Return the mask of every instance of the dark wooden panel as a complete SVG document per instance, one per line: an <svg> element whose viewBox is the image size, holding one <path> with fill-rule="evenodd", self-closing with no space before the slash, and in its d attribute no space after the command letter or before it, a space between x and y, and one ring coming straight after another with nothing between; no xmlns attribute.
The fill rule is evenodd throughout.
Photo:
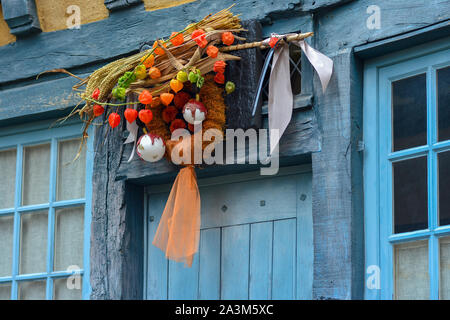
<svg viewBox="0 0 450 320"><path fill-rule="evenodd" d="M253 119L252 114L252 108L262 67L263 61L261 51L259 48L240 50L231 53L242 58L240 61L229 61L226 71L226 79L233 81L236 85L236 91L226 96L225 100L227 107L226 115L227 123L227 128L232 129L236 129L240 128L245 129L252 127L257 128L261 127L261 110L262 98L260 101L257 113ZM247 42L259 41L262 40L262 27L260 23L254 20L242 22L243 27L249 31L242 32L242 36L247 38Z"/></svg>

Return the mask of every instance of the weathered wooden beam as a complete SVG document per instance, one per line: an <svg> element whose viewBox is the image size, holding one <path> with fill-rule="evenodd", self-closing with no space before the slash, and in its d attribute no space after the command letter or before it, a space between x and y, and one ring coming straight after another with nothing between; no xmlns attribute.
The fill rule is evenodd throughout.
<svg viewBox="0 0 450 320"><path fill-rule="evenodd" d="M289 162L289 158L294 158L316 152L320 151L321 147L321 136L318 127L315 113L313 109L309 108L294 112L292 121L286 130L280 142L279 155L282 161ZM127 161L132 150L132 144L127 144L124 149L120 165L117 170L117 179L130 181L141 184L158 181L171 180L178 172L179 168L165 160L154 163L148 163L138 158L128 163ZM232 171L236 172L241 168L246 171L252 168L258 168L260 165L247 166L236 164L206 166L199 171L207 175L209 171L217 173ZM267 118L265 117L263 121L263 128L267 128ZM249 156L248 147L247 145L246 158Z"/></svg>
<svg viewBox="0 0 450 320"><path fill-rule="evenodd" d="M106 0L104 1L106 8L107 6L108 10L113 11L120 10L131 6L134 5L142 3L142 0Z"/></svg>
<svg viewBox="0 0 450 320"><path fill-rule="evenodd" d="M118 128L111 130L109 126L98 126L95 135L95 154L93 172L93 197L91 251L91 272L90 277L93 290L90 299L142 299L143 291L143 249L142 244L144 240L142 223L144 211L143 206L144 197L143 189L132 185L124 181L117 181L115 175L121 159L123 149L122 138L122 131Z"/></svg>
<svg viewBox="0 0 450 320"><path fill-rule="evenodd" d="M357 77L358 73L352 60L352 53L344 52L333 57L334 65L334 71L325 95L323 93L318 78L314 82L315 106L322 135L322 145L321 152L312 154L313 180L314 270L313 299L362 299L364 281L361 281L364 274L363 219L361 174L362 158L357 149L357 142L361 135L361 79Z"/></svg>
<svg viewBox="0 0 450 320"><path fill-rule="evenodd" d="M38 18L35 4L34 0L17 0L13 1L2 1L2 7L4 19L8 25L10 29L10 33L19 36L21 36L41 31L40 24Z"/></svg>
<svg viewBox="0 0 450 320"><path fill-rule="evenodd" d="M338 6L349 2L354 1L355 0L304 0L301 7L303 11L315 11L326 8Z"/></svg>
<svg viewBox="0 0 450 320"><path fill-rule="evenodd" d="M40 82L36 81L26 86L26 94L23 94L25 87L15 87L8 89L0 90L0 122L6 120L13 118L17 118L25 116L34 116L56 110L63 110L75 106L81 99L76 93L72 91L72 86L76 84L78 80L71 77L64 77L58 79ZM14 113L11 113L11 106L14 106ZM82 74L81 77L87 76L89 74Z"/></svg>
<svg viewBox="0 0 450 320"><path fill-rule="evenodd" d="M111 59L137 51L146 42L150 40L169 36L172 31L181 30L188 24L211 13L217 12L235 2L231 0L221 1L197 0L197 1L165 10L145 11L142 5L131 6L126 10L119 10L106 19L84 25L78 30L65 30L40 33L32 37L23 38L12 46L6 46L0 47L0 56L2 60L0 67L0 83L32 77L43 71L58 68L68 69L98 61ZM255 6L253 0L241 0L233 7L233 12L242 14L240 19L245 20L254 19L261 20L272 12L286 10L290 3L299 3L301 0L281 0L261 5ZM123 30L127 30L125 35Z"/></svg>

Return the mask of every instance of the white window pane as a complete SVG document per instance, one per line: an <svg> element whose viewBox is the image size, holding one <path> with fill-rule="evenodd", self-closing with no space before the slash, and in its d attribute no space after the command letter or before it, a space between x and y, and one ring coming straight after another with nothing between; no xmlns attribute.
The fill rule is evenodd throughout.
<svg viewBox="0 0 450 320"><path fill-rule="evenodd" d="M54 287L54 291L53 298L55 300L82 300L82 278L81 276L78 278L73 277L69 279L67 278L63 278L55 279L53 283Z"/></svg>
<svg viewBox="0 0 450 320"><path fill-rule="evenodd" d="M440 299L446 300L450 300L450 237L440 238Z"/></svg>
<svg viewBox="0 0 450 320"><path fill-rule="evenodd" d="M24 148L23 167L23 177L22 200L22 205L29 205L43 203L47 203L49 200L49 181L50 159L50 144L42 144L44 145L33 146Z"/></svg>
<svg viewBox="0 0 450 320"><path fill-rule="evenodd" d="M395 245L394 249L395 259L394 273L395 283L395 299L408 300L425 299L429 299L430 289L430 284L428 264L428 241L417 241L413 242Z"/></svg>
<svg viewBox="0 0 450 320"><path fill-rule="evenodd" d="M45 300L46 294L46 282L41 280L37 280L33 281L25 281L19 282L18 291L18 299L21 300Z"/></svg>
<svg viewBox="0 0 450 320"><path fill-rule="evenodd" d="M58 145L58 163L57 186L57 201L73 199L84 198L85 189L86 150L84 146L79 157L79 158L73 161L79 151L80 143L80 139L75 140L61 141Z"/></svg>
<svg viewBox="0 0 450 320"><path fill-rule="evenodd" d="M0 283L0 300L10 300L11 288L11 283Z"/></svg>
<svg viewBox="0 0 450 320"><path fill-rule="evenodd" d="M55 223L55 242L54 271L63 271L67 270L69 266L78 266L80 269L83 268L83 257L84 223L84 207L71 207L67 208L56 210Z"/></svg>
<svg viewBox="0 0 450 320"><path fill-rule="evenodd" d="M16 149L1 151L0 152L0 209L6 208L10 208L14 207L15 180L16 168Z"/></svg>
<svg viewBox="0 0 450 320"><path fill-rule="evenodd" d="M48 219L48 211L41 211L39 212L35 212L23 214L21 216L21 226L20 249L20 273L22 274L46 272L47 233Z"/></svg>
<svg viewBox="0 0 450 320"><path fill-rule="evenodd" d="M12 268L13 239L13 233L14 215L9 215L7 216L0 216L0 277L7 276L11 276Z"/></svg>

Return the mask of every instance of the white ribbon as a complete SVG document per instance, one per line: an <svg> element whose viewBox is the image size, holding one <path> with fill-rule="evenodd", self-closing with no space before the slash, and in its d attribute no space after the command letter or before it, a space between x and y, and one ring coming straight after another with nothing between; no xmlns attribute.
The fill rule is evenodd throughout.
<svg viewBox="0 0 450 320"><path fill-rule="evenodd" d="M293 103L293 96L291 86L289 56L289 47L286 43L283 45L279 45L274 54L272 64L269 87L268 109L269 127L271 133L274 130L279 130L279 135L270 135L270 150L272 154L278 144L280 139L287 127L292 117ZM333 69L333 61L329 58L307 44L304 40L292 42L301 48L303 52L317 73L321 82L323 92L325 92L331 77ZM273 36L280 37L279 35L271 35ZM270 41L267 38L265 42Z"/></svg>
<svg viewBox="0 0 450 320"><path fill-rule="evenodd" d="M284 44L274 52L270 77L268 101L268 108L269 132L274 132L271 130L275 129L279 130L279 134L270 134L270 155L274 151L280 139L291 120L293 108L293 98L290 77L289 50L288 44Z"/></svg>
<svg viewBox="0 0 450 320"><path fill-rule="evenodd" d="M324 94L330 80L333 70L333 62L331 59L320 52L309 46L307 42L303 40L298 41L294 43L298 45L302 50L316 71L318 75L321 82L322 88Z"/></svg>
<svg viewBox="0 0 450 320"><path fill-rule="evenodd" d="M139 128L135 121L132 123L128 123L130 122L126 121L126 127L129 134L127 138L124 143L125 144L132 143L133 141L133 146L131 154L127 162L129 163L133 160L135 153L137 136L138 130ZM133 107L136 111L137 109L137 104L134 104Z"/></svg>

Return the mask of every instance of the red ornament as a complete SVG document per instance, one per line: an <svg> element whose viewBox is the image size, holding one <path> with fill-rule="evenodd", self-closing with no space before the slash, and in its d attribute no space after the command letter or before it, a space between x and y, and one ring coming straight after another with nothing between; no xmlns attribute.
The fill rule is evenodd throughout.
<svg viewBox="0 0 450 320"><path fill-rule="evenodd" d="M215 77L214 76L214 81L219 84L224 84L225 82L225 77L223 73L217 73Z"/></svg>
<svg viewBox="0 0 450 320"><path fill-rule="evenodd" d="M147 109L142 109L144 110L140 110L138 115L140 120L144 123L147 124L151 122L153 118L153 114L151 110Z"/></svg>
<svg viewBox="0 0 450 320"><path fill-rule="evenodd" d="M182 128L186 128L186 122L181 119L176 119L171 123L170 128L171 133L177 129Z"/></svg>
<svg viewBox="0 0 450 320"><path fill-rule="evenodd" d="M97 117L101 115L102 113L103 115L104 110L105 110L103 106L97 104L93 106L93 112L95 117Z"/></svg>
<svg viewBox="0 0 450 320"><path fill-rule="evenodd" d="M179 109L181 110L184 106L190 99L191 98L189 94L185 92L181 91L176 94L173 101L175 106Z"/></svg>
<svg viewBox="0 0 450 320"><path fill-rule="evenodd" d="M199 100L191 99L183 108L183 116L186 121L187 122L191 124L199 123L203 122L206 118L207 112L207 110L203 103L202 104Z"/></svg>
<svg viewBox="0 0 450 320"><path fill-rule="evenodd" d="M276 37L271 37L269 41L269 46L272 48L276 45L279 39Z"/></svg>
<svg viewBox="0 0 450 320"><path fill-rule="evenodd" d="M167 106L162 112L162 119L167 123L169 123L175 120L178 110L173 106Z"/></svg>
<svg viewBox="0 0 450 320"><path fill-rule="evenodd" d="M164 156L165 152L165 145L164 141L160 136L149 133L140 137L138 141L136 150L138 155L142 159L146 161L153 162L159 161Z"/></svg>
<svg viewBox="0 0 450 320"><path fill-rule="evenodd" d="M93 91L92 96L92 97L94 100L98 100L100 93L100 92L99 88L97 88Z"/></svg>
<svg viewBox="0 0 450 320"><path fill-rule="evenodd" d="M120 122L120 116L116 113L111 113L109 116L108 120L111 127L114 128L118 126Z"/></svg>
<svg viewBox="0 0 450 320"><path fill-rule="evenodd" d="M139 102L144 105L151 104L153 98L151 94L148 90L144 90L140 93L139 98Z"/></svg>
<svg viewBox="0 0 450 320"><path fill-rule="evenodd" d="M230 32L224 32L222 35L222 42L226 45L232 45L234 42L234 35Z"/></svg>
<svg viewBox="0 0 450 320"><path fill-rule="evenodd" d="M222 75L225 71L226 63L223 61L216 61L214 64L213 71L217 73L222 73Z"/></svg>
<svg viewBox="0 0 450 320"><path fill-rule="evenodd" d="M138 117L138 113L137 110L131 108L127 108L124 113L124 115L126 119L129 123L133 123L136 119Z"/></svg>

